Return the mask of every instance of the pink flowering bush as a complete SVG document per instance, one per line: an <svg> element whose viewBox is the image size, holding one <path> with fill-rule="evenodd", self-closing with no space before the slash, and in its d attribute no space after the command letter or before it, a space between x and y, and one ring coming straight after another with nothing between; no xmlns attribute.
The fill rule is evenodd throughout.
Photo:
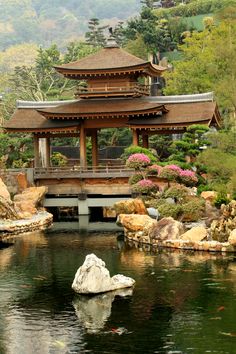
<svg viewBox="0 0 236 354"><path fill-rule="evenodd" d="M150 158L146 155L142 153L135 153L137 154L130 155L126 162L126 166L130 168L139 169L146 167L151 163Z"/></svg>
<svg viewBox="0 0 236 354"><path fill-rule="evenodd" d="M138 182L132 187L133 191L141 193L146 193L148 194L152 192L156 192L158 188L157 189L157 185L150 180L148 179L144 179Z"/></svg>
<svg viewBox="0 0 236 354"><path fill-rule="evenodd" d="M148 167L148 174L154 175L156 176L160 175L161 172L163 168L160 166L156 164L154 164Z"/></svg>
<svg viewBox="0 0 236 354"><path fill-rule="evenodd" d="M182 170L179 177L181 183L185 184L187 186L192 186L196 185L196 184L198 181L198 179L193 171L189 170Z"/></svg>
<svg viewBox="0 0 236 354"><path fill-rule="evenodd" d="M184 170L179 167L180 166L172 165L167 165L162 169L160 173L160 177L167 179L169 181L175 181L183 184L187 186L194 186L198 181L198 180L194 172L190 170Z"/></svg>
<svg viewBox="0 0 236 354"><path fill-rule="evenodd" d="M163 168L160 173L160 177L163 178L167 179L169 181L177 181L179 177L182 170L179 166L173 165L168 165L164 167Z"/></svg>

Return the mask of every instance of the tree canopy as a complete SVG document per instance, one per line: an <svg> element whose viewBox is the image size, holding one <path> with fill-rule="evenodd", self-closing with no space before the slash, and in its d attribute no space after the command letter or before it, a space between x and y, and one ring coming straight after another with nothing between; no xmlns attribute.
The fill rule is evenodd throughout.
<svg viewBox="0 0 236 354"><path fill-rule="evenodd" d="M166 83L165 94L183 94L200 93L210 91L214 91L217 99L223 112L236 112L236 64L234 59L236 54L236 20L229 18L225 18L220 24L206 27L202 33L194 32L185 39L185 43L179 47L183 54L182 59L173 63L173 71L166 73Z"/></svg>

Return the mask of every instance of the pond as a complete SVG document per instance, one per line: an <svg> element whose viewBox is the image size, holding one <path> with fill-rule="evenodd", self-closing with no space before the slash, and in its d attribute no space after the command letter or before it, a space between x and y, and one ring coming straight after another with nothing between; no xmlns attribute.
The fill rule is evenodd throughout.
<svg viewBox="0 0 236 354"><path fill-rule="evenodd" d="M214 254L160 250L154 253L130 247L123 242L116 231L99 231L99 225L94 232L63 231L39 232L18 237L12 246L0 249L0 353L21 354L74 353L146 353L197 353L236 353L236 258L232 255L225 256ZM133 277L137 282L132 294L128 291L115 294L104 294L97 297L80 297L72 291L71 286L76 270L83 262L86 255L93 252L105 261L112 275L119 273Z"/></svg>

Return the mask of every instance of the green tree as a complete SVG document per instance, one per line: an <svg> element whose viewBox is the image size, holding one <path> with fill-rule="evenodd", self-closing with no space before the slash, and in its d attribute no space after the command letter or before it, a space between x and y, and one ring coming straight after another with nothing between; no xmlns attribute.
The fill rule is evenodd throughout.
<svg viewBox="0 0 236 354"><path fill-rule="evenodd" d="M236 22L233 18L226 19L217 26L213 26L206 28L203 32L199 33L194 32L191 36L185 39L185 43L180 48L183 54L182 60L175 62L173 71L165 74L166 84L165 94L179 94L200 93L210 91L214 91L221 108L223 112L231 112L233 117L236 115L236 61L231 59L236 56L236 44L235 40L236 34Z"/></svg>
<svg viewBox="0 0 236 354"><path fill-rule="evenodd" d="M172 152L168 159L170 161L174 161L185 162L187 157L189 157L191 163L198 156L201 151L201 149L206 147L210 144L205 134L209 130L208 126L202 125L192 125L187 128L187 131L183 135L180 140L174 140L169 148L170 152Z"/></svg>
<svg viewBox="0 0 236 354"><path fill-rule="evenodd" d="M89 31L85 33L85 38L87 43L92 46L95 47L101 47L105 45L106 41L105 35L104 34L104 30L109 26L100 26L100 22L99 19L95 18L91 18L88 23L88 25Z"/></svg>

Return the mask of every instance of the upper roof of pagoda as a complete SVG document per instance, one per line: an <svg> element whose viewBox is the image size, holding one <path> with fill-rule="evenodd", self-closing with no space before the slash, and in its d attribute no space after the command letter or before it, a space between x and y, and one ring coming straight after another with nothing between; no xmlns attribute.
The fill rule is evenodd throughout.
<svg viewBox="0 0 236 354"><path fill-rule="evenodd" d="M74 62L73 62L59 66L55 66L55 69L66 77L68 78L83 79L94 77L108 76L115 75L125 75L134 74L152 76L158 76L167 69L158 65L153 64L149 61L145 61L127 52L120 48L116 45L108 45L104 48L103 48L96 53Z"/></svg>

